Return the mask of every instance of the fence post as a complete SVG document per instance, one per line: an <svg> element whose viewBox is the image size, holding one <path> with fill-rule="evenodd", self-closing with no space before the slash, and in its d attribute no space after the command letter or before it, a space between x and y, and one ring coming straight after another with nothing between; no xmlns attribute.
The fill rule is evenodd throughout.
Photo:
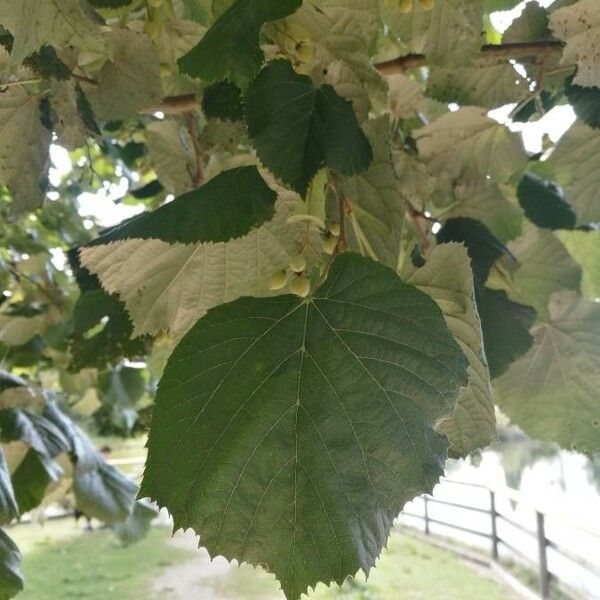
<svg viewBox="0 0 600 600"><path fill-rule="evenodd" d="M491 553L493 561L497 561L499 557L498 546L499 539L497 532L497 516L495 498L495 492L492 490L490 490L490 504L491 526Z"/></svg>
<svg viewBox="0 0 600 600"><path fill-rule="evenodd" d="M428 499L427 495L423 495L424 505L424 518L425 530L425 534L428 535L430 534L429 522L428 505Z"/></svg>
<svg viewBox="0 0 600 600"><path fill-rule="evenodd" d="M539 570L540 590L541 598L544 600L548 600L550 596L550 576L547 563L547 541L545 533L545 529L544 514L538 511L536 512L537 524L537 530L539 554Z"/></svg>

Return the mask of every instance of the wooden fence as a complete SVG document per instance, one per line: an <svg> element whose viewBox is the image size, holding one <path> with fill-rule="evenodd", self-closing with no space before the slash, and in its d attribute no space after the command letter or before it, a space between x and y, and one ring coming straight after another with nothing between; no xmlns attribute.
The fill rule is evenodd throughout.
<svg viewBox="0 0 600 600"><path fill-rule="evenodd" d="M539 597L545 600L549 600L553 584L571 590L573 586L558 570L553 571L549 568L548 553L552 550L585 573L588 580L596 582L593 586L600 598L600 532L582 527L549 512L545 512L534 506L528 507L535 518L535 527L529 527L498 509L499 498L507 499L516 504L528 504L517 491L509 488L494 490L482 485L444 478L441 483L453 486L466 486L478 489L488 496L487 506L476 505L445 499L440 491L446 485L438 486L432 495L422 495L421 500L422 512L404 511L400 517L410 517L422 523L423 532L427 535L432 535L432 525L437 525L464 534L489 541L489 554L492 562L498 563L502 549L514 558L537 572L539 583ZM587 548L571 549L553 539L548 535L546 525L549 518L555 518L561 521L563 532L569 529L573 531L573 539L584 534L595 540ZM449 514L443 518L430 516L432 507L436 505L448 507L469 514L487 515L488 527L477 528L465 525L465 518L455 519L449 517L456 511L445 511ZM499 533L501 522L536 542L535 555L525 551L506 536ZM596 548L591 553L596 563L581 554L588 551L590 547Z"/></svg>

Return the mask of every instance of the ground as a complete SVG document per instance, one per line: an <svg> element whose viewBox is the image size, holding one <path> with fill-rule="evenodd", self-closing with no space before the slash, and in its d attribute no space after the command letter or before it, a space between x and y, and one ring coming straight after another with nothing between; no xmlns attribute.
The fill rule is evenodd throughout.
<svg viewBox="0 0 600 600"><path fill-rule="evenodd" d="M195 549L195 539L190 535L179 535L171 539L167 527L155 526L146 539L132 546L123 548L109 530L97 530L89 534L70 519L50 522L43 525L25 525L10 529L9 533L22 548L24 555L24 573L27 581L26 589L17 600L104 600L112 598L123 600L278 600L283 598L274 577L246 566L239 568L228 564L221 558L211 564L205 551ZM390 540L389 546L366 584L363 580L346 583L342 589L329 590L323 586L310 596L311 600L461 600L467 599L514 600L514 596L499 583L490 579L452 554L433 547L408 535L395 532Z"/></svg>

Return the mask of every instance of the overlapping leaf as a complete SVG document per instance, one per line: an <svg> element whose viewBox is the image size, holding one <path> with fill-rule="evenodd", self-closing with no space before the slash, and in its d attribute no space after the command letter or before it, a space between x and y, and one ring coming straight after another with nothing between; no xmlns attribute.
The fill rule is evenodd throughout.
<svg viewBox="0 0 600 600"><path fill-rule="evenodd" d="M431 253L425 265L418 269L411 269L413 273L405 275L407 281L432 297L441 309L449 329L459 344L469 362L468 374L469 380L467 387L460 391L454 413L440 422L436 430L449 437L451 454L465 456L477 449L484 447L493 441L495 434L495 418L493 397L488 366L483 343L481 325L475 301L471 261L464 246L456 243L448 243L436 247Z"/></svg>
<svg viewBox="0 0 600 600"><path fill-rule="evenodd" d="M126 305L134 325L134 335L168 330L176 337L183 335L209 308L245 295L272 296L268 283L271 274L288 266L292 258L303 248L309 263L314 263L320 250L320 239L317 226L306 223L287 223L288 218L293 214L294 202L287 197L277 200L275 218L242 238L225 243L188 245L170 244L157 240L131 240L83 249L81 255L83 263L100 278L105 289L118 295Z"/></svg>
<svg viewBox="0 0 600 600"><path fill-rule="evenodd" d="M0 181L10 189L13 197L13 208L15 212L35 209L42 205L46 183L46 172L48 165L49 147L51 134L42 124L40 106L41 96L31 93L24 87L17 86L6 89L0 96L0 135L3 142L0 148Z"/></svg>
<svg viewBox="0 0 600 600"><path fill-rule="evenodd" d="M600 344L600 303L586 301L573 292L564 291L552 295L549 307L550 319L535 326L532 331L535 339L534 345L529 352L512 365L495 384L498 404L505 414L531 436L540 439L557 442L562 446L590 454L600 449L600 405L596 391L600 385L598 365Z"/></svg>
<svg viewBox="0 0 600 600"><path fill-rule="evenodd" d="M126 239L157 239L172 243L188 244L208 242L224 242L246 235L251 229L259 226L272 217L277 194L269 188L255 167L249 166L229 170L220 174L202 186L178 197L171 202L152 212L139 215L94 240L91 245L105 244Z"/></svg>
<svg viewBox="0 0 600 600"><path fill-rule="evenodd" d="M19 62L45 45L54 46L60 48L71 46L93 50L102 50L102 42L97 24L85 13L81 3L77 0L22 0L18 2L11 0L0 0L0 23L10 31L14 37L14 43L11 54L12 61Z"/></svg>
<svg viewBox="0 0 600 600"><path fill-rule="evenodd" d="M393 268L397 267L400 248L402 224L406 208L400 183L394 174L391 162L390 141L390 124L388 118L380 118L365 125L365 131L372 146L374 155L372 164L367 171L344 181L343 186L346 201L351 211L350 218L352 224L356 229L358 247L364 247L365 253L375 256L381 262Z"/></svg>
<svg viewBox="0 0 600 600"><path fill-rule="evenodd" d="M245 85L249 83L259 68L264 59L264 55L259 45L259 34L263 25L267 22L283 18L294 12L301 4L301 0L237 0L231 6L216 22L193 49L178 61L180 71L190 76L200 78L209 83L226 79Z"/></svg>
<svg viewBox="0 0 600 600"><path fill-rule="evenodd" d="M561 189L553 183L542 179L533 173L526 173L521 180L517 188L517 193L520 204L529 220L539 227L555 230L560 229L574 229L576 222L576 215L571 205L567 202Z"/></svg>
<svg viewBox="0 0 600 600"><path fill-rule="evenodd" d="M86 367L104 368L123 356L133 359L143 354L147 348L144 339L131 339L133 328L129 317L123 304L116 298L99 289L83 293L78 300L73 310L74 324L73 341L71 347L72 356L71 367L76 371Z"/></svg>
<svg viewBox="0 0 600 600"><path fill-rule="evenodd" d="M184 131L180 124L173 120L167 119L161 121L154 122L146 126L146 139L155 172L160 182L167 191L178 194L186 191L193 187L192 183L196 168L193 153L191 140L187 131Z"/></svg>
<svg viewBox="0 0 600 600"><path fill-rule="evenodd" d="M344 175L353 175L367 168L372 160L372 149L358 123L351 103L340 97L330 85L315 87L309 77L295 73L290 63L284 60L275 60L263 69L248 91L246 97L246 122L260 159L274 174L302 195L306 193L309 183L320 168L326 165Z"/></svg>
<svg viewBox="0 0 600 600"><path fill-rule="evenodd" d="M526 155L520 138L505 127L487 116L484 109L473 107L466 107L445 115L415 133L420 155L429 166L430 172L442 180L455 180L461 177L468 180L489 178L497 182L505 181L526 162Z"/></svg>
<svg viewBox="0 0 600 600"><path fill-rule="evenodd" d="M336 260L326 282L305 302L291 295L272 299L243 298L213 310L190 331L172 355L159 386L142 491L173 512L176 527L195 527L209 552L265 566L276 573L288 598L295 600L318 581L341 581L360 568L368 572L386 541L394 517L408 499L431 488L441 473L447 445L434 430L435 422L452 412L460 386L466 383L466 360L449 333L435 303L425 294L399 280L393 271L359 255L345 254Z"/></svg>
<svg viewBox="0 0 600 600"><path fill-rule="evenodd" d="M585 297L591 300L600 298L600 233L596 230L589 231L578 231L558 232L557 235L568 251L581 267L582 271L582 292Z"/></svg>
<svg viewBox="0 0 600 600"><path fill-rule="evenodd" d="M455 65L464 64L477 53L482 42L483 0L454 0L436 1L432 10L428 10L418 2L414 2L412 10L408 13L401 11L399 3L395 0L384 0L384 20L394 31L410 53L425 53L432 65Z"/></svg>
<svg viewBox="0 0 600 600"><path fill-rule="evenodd" d="M129 117L144 109L149 109L158 105L162 97L159 60L156 48L148 36L125 29L114 29L108 37L109 59L98 73L95 84L83 84L86 94L96 116L102 119L121 119Z"/></svg>
<svg viewBox="0 0 600 600"><path fill-rule="evenodd" d="M523 236L508 244L508 248L518 262L501 278L495 278L494 285L488 284L496 289L504 289L512 301L531 306L535 309L540 317L546 316L548 303L551 295L560 289L579 290L582 276L581 267L575 262L559 239L551 232L531 227L525 231Z"/></svg>

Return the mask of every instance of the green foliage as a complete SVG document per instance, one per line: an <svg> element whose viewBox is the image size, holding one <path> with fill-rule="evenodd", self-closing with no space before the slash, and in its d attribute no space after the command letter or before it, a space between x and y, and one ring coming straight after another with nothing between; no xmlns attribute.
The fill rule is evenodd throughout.
<svg viewBox="0 0 600 600"><path fill-rule="evenodd" d="M224 242L246 235L250 229L260 226L272 217L277 194L268 187L255 167L241 167L223 172L203 186L180 196L171 202L152 212L138 216L118 227L114 228L90 244L92 245L105 244L119 240L132 239L160 239L170 243L189 244L207 242Z"/></svg>
<svg viewBox="0 0 600 600"><path fill-rule="evenodd" d="M141 491L170 508L177 528L197 527L203 522L203 543L211 553L264 565L276 573L288 598L297 598L320 580L342 583L348 572L370 569L386 541L393 519L406 501L416 493L431 489L440 474L447 443L433 430L437 420L450 414L460 386L467 382L464 356L445 328L439 310L427 295L400 281L393 271L358 255L344 254L333 263L328 280L306 302L289 295L265 300L245 298L212 310L186 335L170 359L157 393L153 428L148 441L149 455ZM383 431L391 442L381 455L376 441ZM183 459L165 469L168 453L175 449ZM413 410L416 402L422 403L423 410Z"/></svg>
<svg viewBox="0 0 600 600"><path fill-rule="evenodd" d="M309 77L298 75L288 61L278 60L272 62L262 70L250 87L245 97L248 131L255 144L258 156L273 173L301 194L305 195L310 182L321 167L326 165L344 175L353 175L366 169L372 160L372 150L358 123L350 102L340 97L331 86L326 85L316 88Z"/></svg>
<svg viewBox="0 0 600 600"><path fill-rule="evenodd" d="M264 59L264 54L259 45L259 35L262 26L267 22L283 18L297 10L301 4L301 0L280 0L276 2L269 0L236 0L213 25L198 44L178 62L181 72L194 77L200 78L210 83L224 79L228 79L245 87L253 78Z"/></svg>
<svg viewBox="0 0 600 600"><path fill-rule="evenodd" d="M150 452L143 489L172 512L178 525L192 525L211 552L267 566L277 574L290 598L321 581L338 581L374 564L401 504L435 484L448 454L458 458L486 446L494 437L498 410L527 433L592 455L600 450L597 390L600 277L599 232L600 72L593 48L600 46L600 22L595 0L563 0L545 8L531 1L503 34L493 29L490 12L515 8L516 0L439 0L413 3L394 0L189 0L141 2L122 0L0 0L0 370L0 522L7 523L60 489L72 488L77 506L111 524L126 543L145 533L155 509L135 499L138 488L105 462L83 430L131 435L150 427ZM511 121L525 124L568 102L578 119L557 143L545 140L542 153L529 155ZM22 585L13 559L0 563L11 595ZM505 123L488 110L509 104Z"/></svg>

